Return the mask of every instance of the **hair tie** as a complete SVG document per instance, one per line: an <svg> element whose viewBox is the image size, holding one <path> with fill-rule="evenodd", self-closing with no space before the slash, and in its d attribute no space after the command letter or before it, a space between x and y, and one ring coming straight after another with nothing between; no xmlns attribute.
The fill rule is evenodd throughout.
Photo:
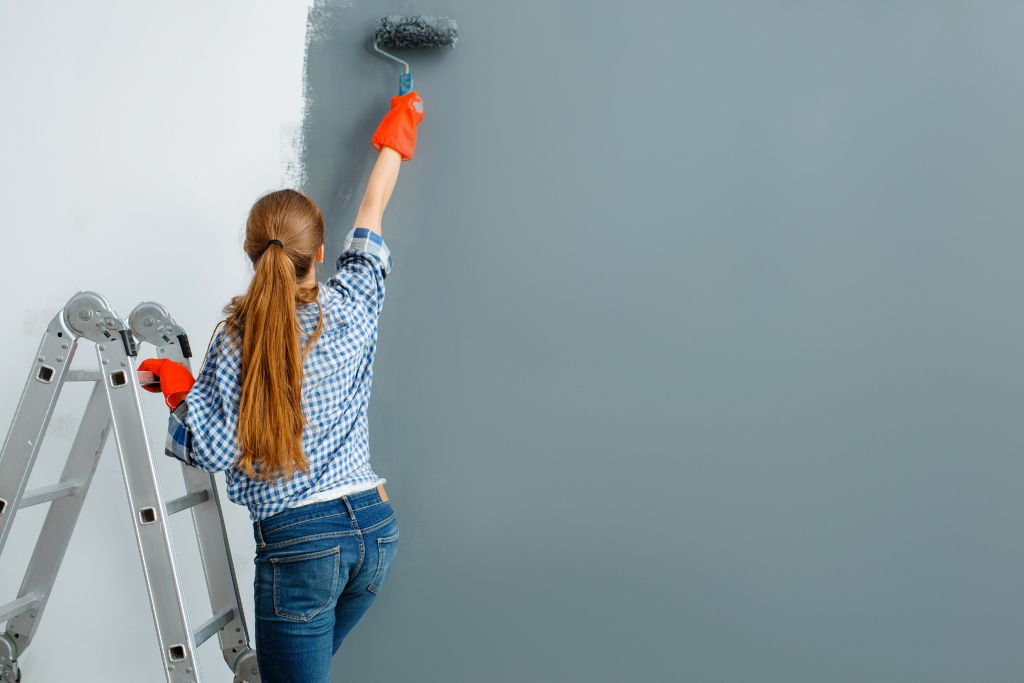
<svg viewBox="0 0 1024 683"><path fill-rule="evenodd" d="M283 247L284 246L282 242L280 240L276 239L272 239L267 242L267 249L271 245L276 243L277 244Z"/></svg>

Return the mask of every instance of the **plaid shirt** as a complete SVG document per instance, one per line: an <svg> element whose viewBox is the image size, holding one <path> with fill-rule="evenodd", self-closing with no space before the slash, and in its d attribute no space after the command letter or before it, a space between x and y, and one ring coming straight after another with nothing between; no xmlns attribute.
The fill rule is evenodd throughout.
<svg viewBox="0 0 1024 683"><path fill-rule="evenodd" d="M209 473L225 472L229 500L248 507L252 521L260 520L297 503L313 493L343 485L375 482L379 478L370 466L367 415L377 337L377 323L385 296L384 281L392 266L391 252L379 234L364 228L354 228L347 234L337 264L337 273L318 287L324 318L322 334L305 359L301 404L307 419L301 442L309 463L308 471L269 483L249 478L235 466L240 453L237 438L241 351L231 343L223 328L216 333L193 387L170 416L164 453ZM318 311L315 302L297 307L302 345L316 328Z"/></svg>

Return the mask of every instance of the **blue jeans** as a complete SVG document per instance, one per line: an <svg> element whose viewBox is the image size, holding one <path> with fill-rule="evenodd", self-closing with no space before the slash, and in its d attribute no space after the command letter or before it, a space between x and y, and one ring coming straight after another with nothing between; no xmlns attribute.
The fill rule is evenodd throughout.
<svg viewBox="0 0 1024 683"><path fill-rule="evenodd" d="M392 506L375 488L330 500L287 509L252 524L256 543L255 570L255 644L262 683L329 683L332 656L384 587L398 546L399 530Z"/></svg>

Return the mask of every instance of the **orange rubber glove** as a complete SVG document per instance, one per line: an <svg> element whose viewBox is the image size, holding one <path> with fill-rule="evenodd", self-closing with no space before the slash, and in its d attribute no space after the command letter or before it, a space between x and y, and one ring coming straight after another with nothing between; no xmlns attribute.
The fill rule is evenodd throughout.
<svg viewBox="0 0 1024 683"><path fill-rule="evenodd" d="M417 91L413 90L405 95L391 97L391 110L386 114L376 130L371 142L372 146L378 150L385 146L395 149L400 155L403 162L412 159L416 145L416 127L424 117L422 101Z"/></svg>
<svg viewBox="0 0 1024 683"><path fill-rule="evenodd" d="M147 371L151 372L159 378L159 385L142 385L144 389L153 392L162 391L165 397L165 402L172 411L176 408L189 392L195 381L188 369L182 364L172 360L163 358L149 358L142 361L138 367L139 372Z"/></svg>

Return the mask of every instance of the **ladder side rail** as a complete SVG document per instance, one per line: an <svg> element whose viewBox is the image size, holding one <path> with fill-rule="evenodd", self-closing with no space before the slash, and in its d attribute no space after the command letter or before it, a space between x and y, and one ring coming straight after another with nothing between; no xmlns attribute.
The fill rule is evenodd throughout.
<svg viewBox="0 0 1024 683"><path fill-rule="evenodd" d="M35 462L43 438L58 400L78 344L78 335L67 325L64 315L65 308L51 320L41 340L0 455L0 555L3 550Z"/></svg>
<svg viewBox="0 0 1024 683"><path fill-rule="evenodd" d="M134 361L137 351L134 338L125 324L104 301L93 305L105 305L104 316L108 321L107 328L102 334L85 335L96 342L97 355L109 406L137 544L139 550L162 658L163 668L167 683L196 683L201 679L196 656L196 647L190 627L168 526L168 519L146 428L138 374ZM121 340L112 335L112 331L120 334Z"/></svg>
<svg viewBox="0 0 1024 683"><path fill-rule="evenodd" d="M217 615L233 610L233 617L217 631L223 657L231 671L251 683L258 683L259 677L255 651L251 646L223 515L223 511L215 476L197 468L181 463L187 496L205 491L208 495L204 501L191 507L212 614ZM191 370L191 350L187 335L161 305L151 302L141 302L128 318L133 331L141 340L155 345L158 357L180 362Z"/></svg>
<svg viewBox="0 0 1024 683"><path fill-rule="evenodd" d="M19 599L30 596L37 596L32 608L12 617L7 626L7 635L14 638L19 653L23 652L31 642L40 624L43 611L50 595L111 427L110 413L104 388L95 382L60 480L76 484L76 494L56 499L51 502L18 594Z"/></svg>
<svg viewBox="0 0 1024 683"><path fill-rule="evenodd" d="M68 481L35 489L26 493L25 489L65 381L97 381L101 374L70 370L84 328L92 329L97 336L106 339L115 339L101 308L92 304L105 301L97 293L80 291L73 296L49 323L41 341L0 456L0 552L4 548L18 509L45 502L59 503L62 508L81 504L87 492L88 483ZM18 681L21 675L17 659L33 637L36 627L29 621L38 617L49 596L48 573L57 574L67 543L59 544L60 531L56 531L56 522L49 513L44 524L57 547L48 547L48 540L41 535L38 539L17 599L0 607L6 627L0 638L0 678L5 681ZM63 472L78 464L83 454L88 455L89 427L81 425ZM61 514L63 523L73 527L76 514ZM33 585L36 568L43 571L41 584ZM92 415L102 405L91 399ZM123 343L130 339L121 334Z"/></svg>

